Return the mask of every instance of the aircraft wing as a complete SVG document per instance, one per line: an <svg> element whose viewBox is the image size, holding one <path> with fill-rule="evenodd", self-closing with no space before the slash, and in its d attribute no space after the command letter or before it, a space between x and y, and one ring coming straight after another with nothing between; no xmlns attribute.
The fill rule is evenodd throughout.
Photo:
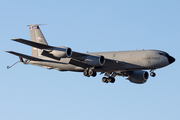
<svg viewBox="0 0 180 120"><path fill-rule="evenodd" d="M10 53L23 58L34 61L42 61L42 59L37 58L30 56L19 53L11 51L4 51Z"/></svg>
<svg viewBox="0 0 180 120"><path fill-rule="evenodd" d="M17 39L11 39L14 41L22 43L39 49L43 49L42 55L47 56L45 57L49 57L53 59L60 60L59 58L55 57L51 54L50 55L49 51L52 51L57 48L60 50L65 50L64 48L54 47L56 46L51 46L35 42L19 38L15 38ZM98 58L102 55L95 55L88 53L81 53L73 51L71 57L73 60L69 63L71 64L83 67L87 67L88 65L84 62L87 57L93 57L95 59L100 59ZM113 64L121 65L121 66L125 64L124 62L111 59L104 58L105 60L105 64L103 65L107 66L111 66L112 64L115 65ZM18 53L16 53L12 51L6 51L8 52L15 55L20 56L21 54L21 57L32 60L37 61L40 59L38 58L36 58L25 55ZM82 64L79 63L84 63ZM41 58L40 60L42 60Z"/></svg>
<svg viewBox="0 0 180 120"><path fill-rule="evenodd" d="M11 40L25 44L36 48L41 49L48 50L43 52L45 53L41 53L44 54L46 56L51 57L53 55L49 55L49 56L48 55L47 51L51 51L56 48L58 48L60 51L61 49L64 50L64 48L54 47L56 46L51 46L39 43L27 40L19 38L15 38L17 39L11 39ZM90 56L87 54L75 52L73 50L73 53L71 57L74 58L80 58L81 57L82 58L86 56ZM92 54L91 56L93 56Z"/></svg>
<svg viewBox="0 0 180 120"><path fill-rule="evenodd" d="M64 51L65 49L66 48L61 48L53 46L51 46L39 43L27 40L19 38L15 38L17 39L11 39L11 40L25 44L30 46L33 47L40 49L47 50L47 51L51 51L56 48L58 48L58 50L60 50Z"/></svg>
<svg viewBox="0 0 180 120"><path fill-rule="evenodd" d="M28 40L23 39L19 38L15 38L17 39L11 39L11 40L25 44L36 48L43 49L50 49L55 47L51 46L39 43L30 41Z"/></svg>

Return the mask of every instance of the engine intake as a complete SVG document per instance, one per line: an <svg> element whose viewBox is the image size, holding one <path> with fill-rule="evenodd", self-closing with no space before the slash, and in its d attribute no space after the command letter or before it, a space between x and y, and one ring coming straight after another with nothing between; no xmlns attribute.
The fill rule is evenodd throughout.
<svg viewBox="0 0 180 120"><path fill-rule="evenodd" d="M100 57L96 56L98 57L94 56L87 56L85 60L86 64L93 66L100 66L104 65L105 61L105 60L104 56L98 56Z"/></svg>
<svg viewBox="0 0 180 120"><path fill-rule="evenodd" d="M53 51L51 53L52 55L58 58L62 58L71 57L72 53L72 52L71 48L65 47L60 47L53 49Z"/></svg>
<svg viewBox="0 0 180 120"><path fill-rule="evenodd" d="M146 82L149 76L149 73L146 71L132 71L132 72L129 77L130 78L128 78L130 82L140 84L142 84Z"/></svg>

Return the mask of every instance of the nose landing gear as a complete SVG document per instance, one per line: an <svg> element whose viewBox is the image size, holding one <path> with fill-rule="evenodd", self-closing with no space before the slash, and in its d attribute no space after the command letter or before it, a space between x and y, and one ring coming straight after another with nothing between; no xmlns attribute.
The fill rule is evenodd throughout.
<svg viewBox="0 0 180 120"><path fill-rule="evenodd" d="M153 77L157 76L156 75L156 73L152 72L149 74Z"/></svg>
<svg viewBox="0 0 180 120"><path fill-rule="evenodd" d="M150 72L150 76L155 77L156 75L155 71L154 73L155 70L151 70Z"/></svg>

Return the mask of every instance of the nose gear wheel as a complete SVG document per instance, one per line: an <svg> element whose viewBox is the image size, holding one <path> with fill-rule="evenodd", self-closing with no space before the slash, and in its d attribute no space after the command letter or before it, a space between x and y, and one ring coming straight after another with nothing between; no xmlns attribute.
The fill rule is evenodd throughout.
<svg viewBox="0 0 180 120"><path fill-rule="evenodd" d="M154 69L150 71L150 76L155 77L156 75L155 71L154 73L155 70Z"/></svg>
<svg viewBox="0 0 180 120"><path fill-rule="evenodd" d="M156 74L155 72L151 72L150 74L153 78L154 76L155 78Z"/></svg>

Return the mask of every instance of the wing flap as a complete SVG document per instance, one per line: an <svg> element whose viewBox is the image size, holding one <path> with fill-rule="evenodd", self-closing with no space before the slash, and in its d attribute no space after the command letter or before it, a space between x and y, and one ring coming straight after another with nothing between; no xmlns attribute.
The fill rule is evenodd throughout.
<svg viewBox="0 0 180 120"><path fill-rule="evenodd" d="M69 63L70 64L77 66L79 66L85 69L89 67L90 67L90 66L82 62L75 59L71 59Z"/></svg>
<svg viewBox="0 0 180 120"><path fill-rule="evenodd" d="M73 53L71 57L74 59L81 60L86 59L87 56L99 57L101 55L95 55L86 53L82 53L74 52L73 50ZM110 66L115 64L120 65L121 65L121 66L125 64L126 63L121 61L110 59L109 59L105 57L105 65L109 65ZM102 54L102 56L103 56L103 55Z"/></svg>

